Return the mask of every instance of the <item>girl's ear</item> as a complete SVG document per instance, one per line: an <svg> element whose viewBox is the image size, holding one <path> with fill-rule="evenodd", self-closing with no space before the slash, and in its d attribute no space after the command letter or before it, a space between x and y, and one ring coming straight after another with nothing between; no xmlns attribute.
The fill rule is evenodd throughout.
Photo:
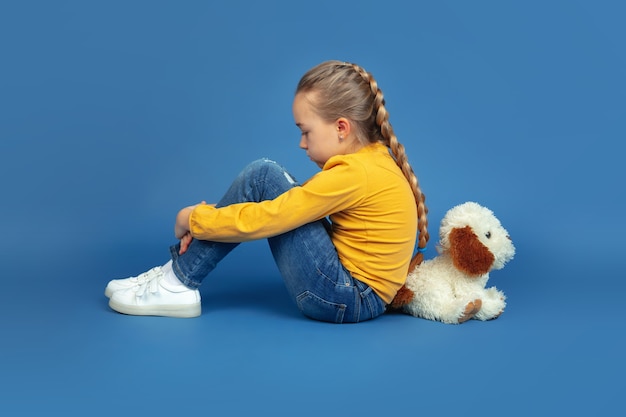
<svg viewBox="0 0 626 417"><path fill-rule="evenodd" d="M348 137L351 131L351 124L349 120L345 118L341 118L337 119L336 124L338 136L340 136L346 138Z"/></svg>

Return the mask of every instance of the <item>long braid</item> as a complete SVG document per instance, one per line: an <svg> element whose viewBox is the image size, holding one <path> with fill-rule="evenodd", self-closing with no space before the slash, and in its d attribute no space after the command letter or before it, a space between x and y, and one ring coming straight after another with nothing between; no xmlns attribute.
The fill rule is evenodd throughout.
<svg viewBox="0 0 626 417"><path fill-rule="evenodd" d="M421 189L417 178L408 160L404 147L398 140L389 121L389 115L385 107L385 102L383 94L372 75L356 64L351 64L355 71L369 84L374 100L372 112L376 124L379 128L383 143L390 148L397 164L410 184L416 202L418 219L418 248L422 250L418 250L412 259L409 268L409 273L417 265L423 261L423 248L425 249L429 239L427 215L428 211L425 201L425 196Z"/></svg>

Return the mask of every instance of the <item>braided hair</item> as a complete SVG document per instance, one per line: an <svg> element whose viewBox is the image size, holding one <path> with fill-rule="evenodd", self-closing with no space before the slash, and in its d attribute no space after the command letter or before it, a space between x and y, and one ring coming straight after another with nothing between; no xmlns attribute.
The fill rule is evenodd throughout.
<svg viewBox="0 0 626 417"><path fill-rule="evenodd" d="M424 250L429 239L427 214L428 210L425 204L425 197L421 189L417 178L408 160L404 147L398 140L389 121L389 115L385 107L385 100L382 92L372 74L356 64L338 61L328 61L315 66L302 77L295 92L316 92L316 111L321 118L331 122L344 117L352 122L356 137L363 145L378 142L382 143L390 149L396 163L409 183L415 198L418 218L418 250L411 260L409 271L422 262Z"/></svg>

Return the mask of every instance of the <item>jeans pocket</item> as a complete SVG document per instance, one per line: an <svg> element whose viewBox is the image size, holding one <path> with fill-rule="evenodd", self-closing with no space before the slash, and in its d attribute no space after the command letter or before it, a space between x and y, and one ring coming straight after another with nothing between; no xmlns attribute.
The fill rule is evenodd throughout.
<svg viewBox="0 0 626 417"><path fill-rule="evenodd" d="M355 279L354 281L359 293L361 301L361 314L360 319L365 320L372 319L384 313L386 308L385 304L379 296L374 291L371 287L360 281Z"/></svg>
<svg viewBox="0 0 626 417"><path fill-rule="evenodd" d="M308 317L316 320L334 323L342 323L347 305L343 304L339 304L330 302L323 299L308 291L306 291L299 295L296 300L298 307L303 314Z"/></svg>

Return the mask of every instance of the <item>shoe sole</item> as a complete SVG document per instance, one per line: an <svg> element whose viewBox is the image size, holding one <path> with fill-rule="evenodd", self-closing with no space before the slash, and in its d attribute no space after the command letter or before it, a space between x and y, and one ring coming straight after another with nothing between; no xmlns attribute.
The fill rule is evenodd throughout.
<svg viewBox="0 0 626 417"><path fill-rule="evenodd" d="M109 299L109 306L114 310L120 313L129 315L150 316L172 317L179 318L193 318L201 315L201 303L186 305L169 305L147 306L136 306L117 303L114 299Z"/></svg>

